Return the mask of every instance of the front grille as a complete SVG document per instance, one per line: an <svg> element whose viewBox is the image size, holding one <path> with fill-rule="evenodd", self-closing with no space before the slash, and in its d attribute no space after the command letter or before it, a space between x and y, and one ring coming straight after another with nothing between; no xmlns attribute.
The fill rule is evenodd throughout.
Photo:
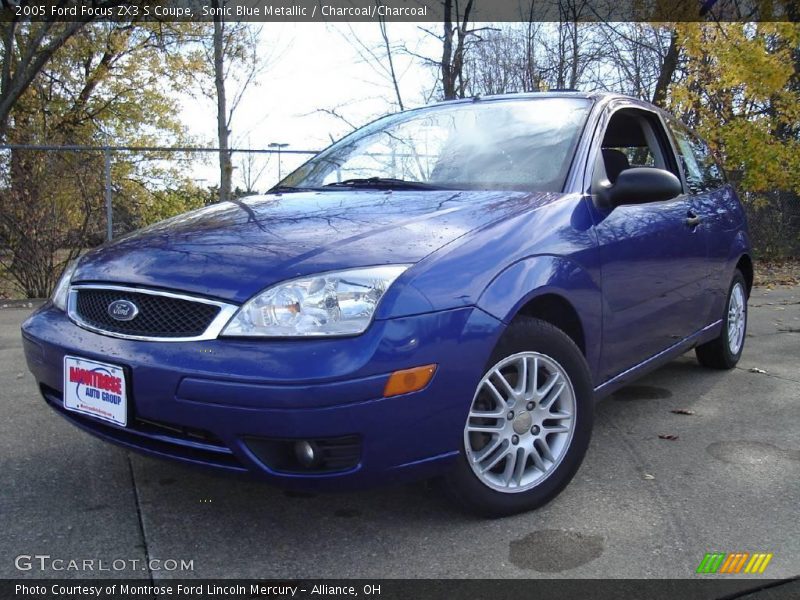
<svg viewBox="0 0 800 600"><path fill-rule="evenodd" d="M138 336L170 338L195 337L203 334L221 310L219 306L168 296L114 289L78 289L75 307L78 318L88 325L111 333ZM126 300L135 304L139 312L131 321L118 321L109 315L109 305L116 300Z"/></svg>

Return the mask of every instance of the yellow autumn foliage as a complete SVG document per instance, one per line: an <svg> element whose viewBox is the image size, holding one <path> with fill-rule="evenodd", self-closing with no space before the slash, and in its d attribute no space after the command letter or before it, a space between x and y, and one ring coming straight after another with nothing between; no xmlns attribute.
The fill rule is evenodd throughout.
<svg viewBox="0 0 800 600"><path fill-rule="evenodd" d="M670 88L669 108L691 125L716 148L722 157L726 167L744 191L762 192L780 189L800 191L800 85L797 62L800 58L800 23L766 23L680 23L675 26L683 49L684 77Z"/></svg>

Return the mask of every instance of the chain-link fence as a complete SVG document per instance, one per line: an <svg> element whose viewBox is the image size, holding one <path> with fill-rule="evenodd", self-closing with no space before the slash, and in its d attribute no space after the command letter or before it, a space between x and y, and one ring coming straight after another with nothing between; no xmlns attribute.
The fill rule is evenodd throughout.
<svg viewBox="0 0 800 600"><path fill-rule="evenodd" d="M219 201L219 149L190 147L72 146L57 146L25 144L5 144L0 149L0 296L42 297L49 293L64 264L86 249L123 234L182 212ZM274 185L281 177L297 167L317 151L287 148L285 144L274 144L264 149L236 148L230 150L232 166L232 197L240 197L262 192Z"/></svg>
<svg viewBox="0 0 800 600"><path fill-rule="evenodd" d="M64 264L89 247L176 214L217 202L219 198L219 150L214 148L14 145L0 145L0 298L11 296L43 297L50 292ZM747 211L755 254L758 259L800 257L800 201L796 193L774 192L769 194L743 194L742 198ZM273 144L266 149L232 149L232 196L239 197L264 191L316 152L289 148L282 144Z"/></svg>

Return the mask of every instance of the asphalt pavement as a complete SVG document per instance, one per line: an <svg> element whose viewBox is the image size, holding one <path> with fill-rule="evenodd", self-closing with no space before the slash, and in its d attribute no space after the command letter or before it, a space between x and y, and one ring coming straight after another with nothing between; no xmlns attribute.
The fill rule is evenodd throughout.
<svg viewBox="0 0 800 600"><path fill-rule="evenodd" d="M766 552L774 555L762 578L789 578L800 573L800 287L755 290L750 302L750 325L744 355L738 367L729 373L702 369L691 352L598 404L592 447L574 481L557 499L538 511L499 520L483 520L458 512L436 486L425 482L355 493L314 495L288 493L261 483L224 477L137 455L103 443L69 425L45 406L24 363L18 328L31 308L0 308L0 577L136 577L157 579L180 577L251 577L608 578L691 578L706 552ZM71 570L69 560L103 562L108 571ZM126 561L123 569L110 568L114 561ZM46 554L50 559L26 558Z"/></svg>

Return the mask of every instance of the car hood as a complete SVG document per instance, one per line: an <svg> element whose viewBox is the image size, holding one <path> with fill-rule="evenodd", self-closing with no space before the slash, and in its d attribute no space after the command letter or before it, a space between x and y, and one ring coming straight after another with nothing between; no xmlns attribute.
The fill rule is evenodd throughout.
<svg viewBox="0 0 800 600"><path fill-rule="evenodd" d="M167 220L116 240L86 254L80 261L72 282L108 282L174 289L242 303L266 287L280 281L317 272L368 265L414 263L468 232L527 209L549 203L561 195L552 193L467 191L410 191L347 190L343 191L289 193L249 197L236 201L220 203Z"/></svg>

